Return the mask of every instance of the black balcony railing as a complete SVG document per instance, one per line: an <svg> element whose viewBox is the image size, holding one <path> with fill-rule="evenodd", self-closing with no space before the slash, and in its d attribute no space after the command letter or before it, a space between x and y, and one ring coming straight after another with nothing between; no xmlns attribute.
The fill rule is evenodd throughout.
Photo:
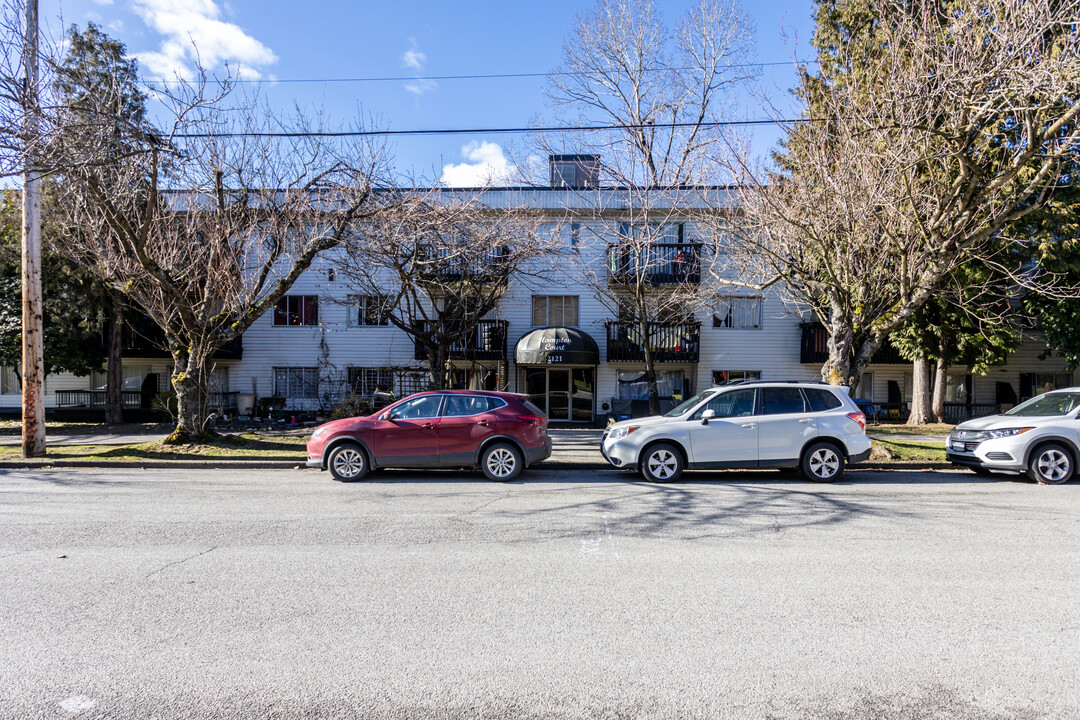
<svg viewBox="0 0 1080 720"><path fill-rule="evenodd" d="M824 326L819 323L804 323L800 325L801 335L800 362L804 364L824 364L828 359L828 334ZM886 342L871 358L871 364L886 365L897 365L910 364L909 360L904 359L899 352L890 342Z"/></svg>
<svg viewBox="0 0 1080 720"><path fill-rule="evenodd" d="M98 409L104 409L106 401L106 390L58 390L55 394L57 407L84 407ZM121 392L122 406L128 408L138 408L142 406L144 394L140 391L131 391L125 390Z"/></svg>
<svg viewBox="0 0 1080 720"><path fill-rule="evenodd" d="M610 281L617 284L636 284L640 282L652 285L699 284L701 280L700 265L701 243L672 243L637 246L626 243L616 243L608 246L607 259Z"/></svg>
<svg viewBox="0 0 1080 720"><path fill-rule="evenodd" d="M648 346L652 348L656 362L665 363L695 363L699 362L700 340L700 322L678 324L660 324L654 323L650 325ZM637 363L645 361L645 349L640 328L637 323L607 322L606 326L607 342L607 362L632 362Z"/></svg>
<svg viewBox="0 0 1080 720"><path fill-rule="evenodd" d="M415 271L422 277L436 277L441 280L448 281L491 278L501 273L509 255L509 248L504 246L485 249L481 251L465 248L459 251L451 248L423 246L418 249Z"/></svg>
<svg viewBox="0 0 1080 720"><path fill-rule="evenodd" d="M128 317L122 333L122 358L171 358L162 329L152 320L146 316ZM242 336L229 340L211 356L214 360L242 360Z"/></svg>
<svg viewBox="0 0 1080 720"><path fill-rule="evenodd" d="M508 320L485 320L479 322L474 330L449 348L448 360L489 361L504 361L508 360L507 345L507 336ZM427 360L426 348L422 342L414 340L414 360Z"/></svg>

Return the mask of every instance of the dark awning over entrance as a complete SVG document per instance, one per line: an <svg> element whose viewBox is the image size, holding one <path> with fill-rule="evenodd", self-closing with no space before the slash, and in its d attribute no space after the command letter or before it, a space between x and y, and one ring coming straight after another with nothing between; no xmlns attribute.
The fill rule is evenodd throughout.
<svg viewBox="0 0 1080 720"><path fill-rule="evenodd" d="M517 364L547 365L558 364L595 365L599 364L599 352L597 344L589 335L579 330L562 327L551 327L534 330L520 338L515 347L514 359Z"/></svg>

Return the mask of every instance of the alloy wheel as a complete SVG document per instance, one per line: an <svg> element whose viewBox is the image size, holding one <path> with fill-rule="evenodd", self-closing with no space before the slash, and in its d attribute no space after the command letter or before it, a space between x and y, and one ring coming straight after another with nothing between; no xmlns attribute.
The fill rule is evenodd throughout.
<svg viewBox="0 0 1080 720"><path fill-rule="evenodd" d="M673 453L665 449L659 449L650 455L647 462L647 466L651 475L657 479L664 480L671 478L677 470L678 466L678 460Z"/></svg>
<svg viewBox="0 0 1080 720"><path fill-rule="evenodd" d="M508 448L500 447L494 450L488 455L486 464L487 468L492 475L498 478L507 478L513 474L517 464L514 454Z"/></svg>
<svg viewBox="0 0 1080 720"><path fill-rule="evenodd" d="M337 475L343 478L350 479L359 476L364 471L364 457L361 451L351 448L345 448L338 452L333 459L333 467Z"/></svg>
<svg viewBox="0 0 1080 720"><path fill-rule="evenodd" d="M1069 477L1071 466L1070 458L1064 453L1055 449L1049 449L1039 455L1037 462L1038 473L1045 482L1054 483L1064 482Z"/></svg>
<svg viewBox="0 0 1080 720"><path fill-rule="evenodd" d="M809 467L812 474L819 479L830 479L839 471L840 463L839 457L835 451L828 448L819 448L810 455L809 460Z"/></svg>

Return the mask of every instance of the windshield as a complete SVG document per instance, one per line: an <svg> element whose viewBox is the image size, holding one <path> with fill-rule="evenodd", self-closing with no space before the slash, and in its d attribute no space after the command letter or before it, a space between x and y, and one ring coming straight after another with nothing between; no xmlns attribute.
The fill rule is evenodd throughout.
<svg viewBox="0 0 1080 720"><path fill-rule="evenodd" d="M704 392L696 395L685 401L663 415L666 417L675 417L686 413L693 407L711 394L711 392Z"/></svg>
<svg viewBox="0 0 1080 720"><path fill-rule="evenodd" d="M1051 392L1037 396L1006 412L1005 415L1026 417L1039 416L1052 416L1068 414L1080 406L1080 393L1074 392Z"/></svg>

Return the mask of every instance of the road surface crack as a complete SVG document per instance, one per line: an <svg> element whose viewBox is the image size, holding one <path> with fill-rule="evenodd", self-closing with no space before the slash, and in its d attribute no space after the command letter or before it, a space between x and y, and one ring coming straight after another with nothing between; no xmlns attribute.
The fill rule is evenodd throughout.
<svg viewBox="0 0 1080 720"><path fill-rule="evenodd" d="M184 563L209 553L217 549L220 546L214 546L206 550L182 559L168 563L157 569L147 574L144 578L145 579L162 572L170 567Z"/></svg>

